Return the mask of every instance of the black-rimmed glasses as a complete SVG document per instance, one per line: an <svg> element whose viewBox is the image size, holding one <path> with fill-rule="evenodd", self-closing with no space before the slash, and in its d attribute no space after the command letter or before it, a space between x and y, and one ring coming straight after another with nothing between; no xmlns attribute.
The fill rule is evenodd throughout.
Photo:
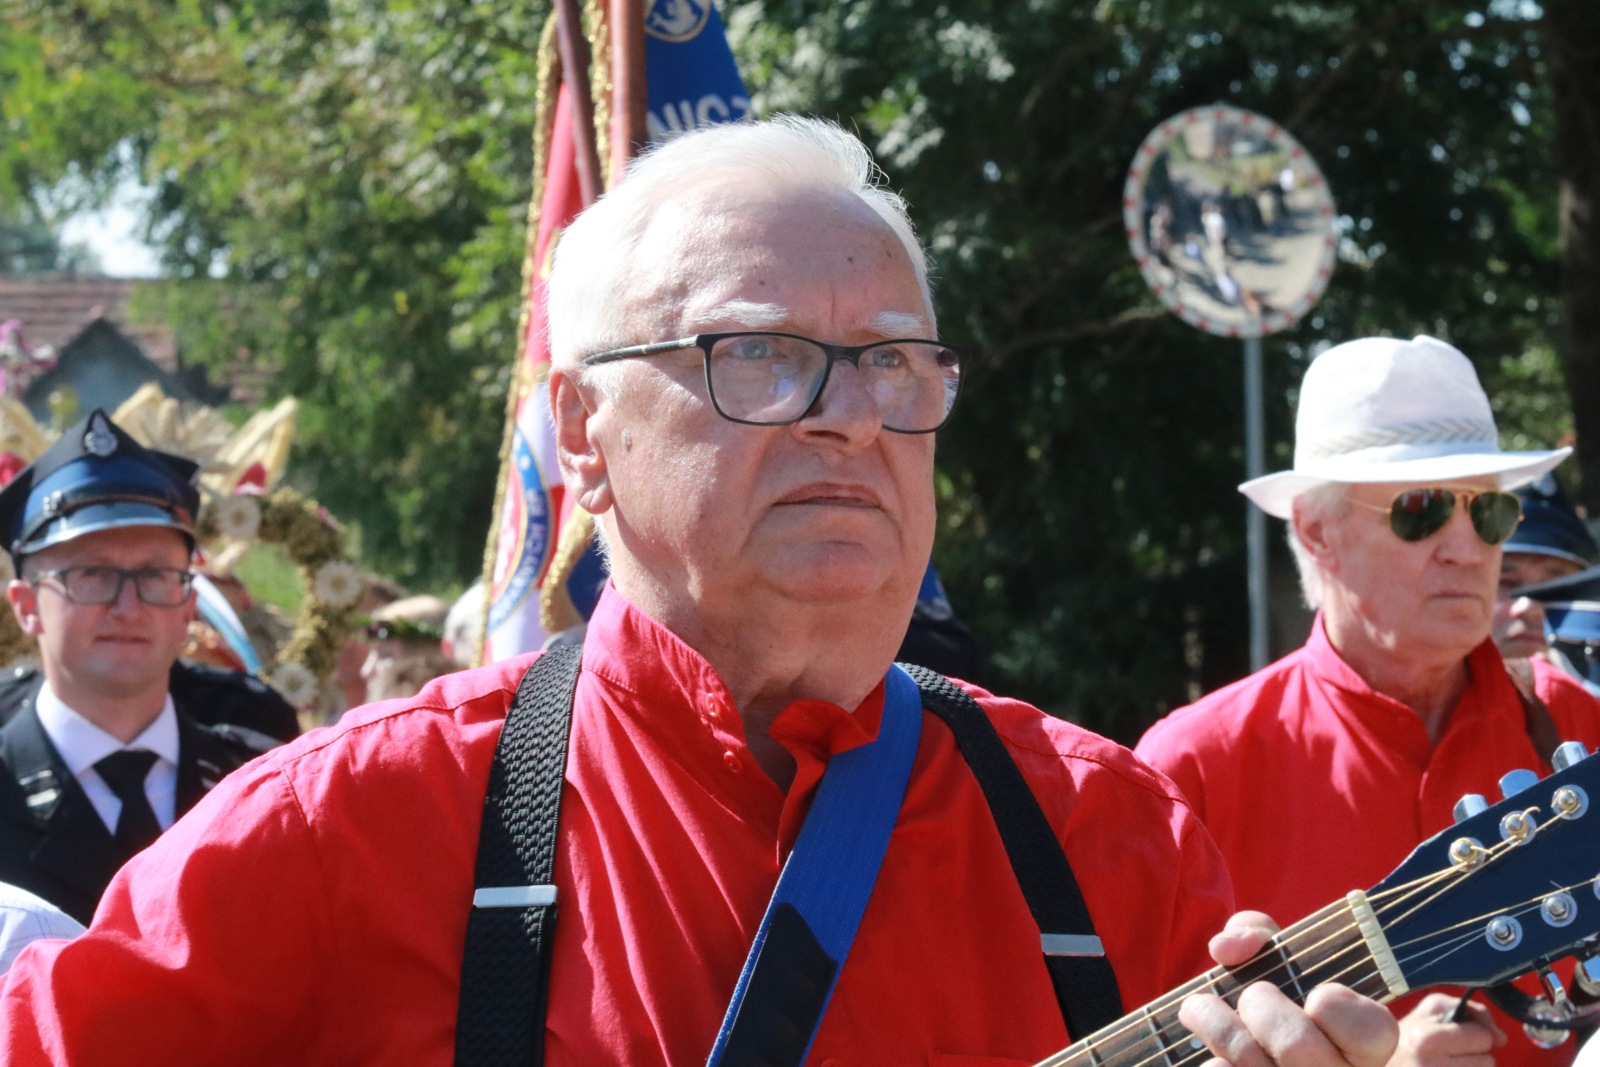
<svg viewBox="0 0 1600 1067"><path fill-rule="evenodd" d="M705 333L677 340L628 347L594 354L580 361L586 366L698 348L703 355L707 390L715 410L729 421L754 425L786 425L803 419L821 394L836 363L844 360L858 369L887 429L899 433L931 433L947 423L958 397L963 365L973 354L962 348L927 339L894 339L853 346L836 345L792 334L773 332Z"/></svg>
<svg viewBox="0 0 1600 1067"><path fill-rule="evenodd" d="M40 572L33 582L54 581L70 602L87 605L107 605L117 601L126 582L132 581L139 600L146 605L168 607L180 605L188 598L193 582L193 573L181 568L150 567L126 569L105 565L85 565L59 568Z"/></svg>

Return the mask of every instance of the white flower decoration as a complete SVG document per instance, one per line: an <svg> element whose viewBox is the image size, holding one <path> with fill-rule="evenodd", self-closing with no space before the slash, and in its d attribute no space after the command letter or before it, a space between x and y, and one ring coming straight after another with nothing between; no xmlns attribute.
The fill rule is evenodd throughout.
<svg viewBox="0 0 1600 1067"><path fill-rule="evenodd" d="M309 703L316 695L318 684L316 677L305 665L295 661L286 661L277 665L271 672L268 678L269 683L291 704L299 707Z"/></svg>
<svg viewBox="0 0 1600 1067"><path fill-rule="evenodd" d="M238 541L250 541L255 539L259 533L262 517L261 505L251 496L235 495L224 498L217 503L215 514L217 529L225 538Z"/></svg>
<svg viewBox="0 0 1600 1067"><path fill-rule="evenodd" d="M313 579L312 588L313 594L331 609L337 610L353 605L363 592L364 582L360 569L348 561L335 560L325 564L318 569Z"/></svg>

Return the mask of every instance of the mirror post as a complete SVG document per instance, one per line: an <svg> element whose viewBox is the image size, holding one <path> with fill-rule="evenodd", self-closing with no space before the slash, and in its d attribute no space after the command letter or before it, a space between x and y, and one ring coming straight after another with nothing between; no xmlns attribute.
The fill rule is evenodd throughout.
<svg viewBox="0 0 1600 1067"><path fill-rule="evenodd" d="M1269 619L1266 514L1246 500L1247 565L1251 672L1256 672L1267 666L1269 659L1268 624ZM1260 337L1248 337L1243 340L1244 358L1245 435L1247 480L1265 475L1264 415L1262 347Z"/></svg>
<svg viewBox="0 0 1600 1067"><path fill-rule="evenodd" d="M1329 188L1314 159L1285 128L1262 115L1221 103L1188 109L1161 122L1141 143L1129 166L1123 189L1123 221L1131 252L1148 287L1179 319L1210 335L1244 342L1245 441L1247 480L1265 475L1264 385L1261 337L1288 329L1304 317L1324 292L1333 272L1338 241L1335 209ZM1251 671L1264 669L1270 657L1267 515L1246 503L1247 588Z"/></svg>

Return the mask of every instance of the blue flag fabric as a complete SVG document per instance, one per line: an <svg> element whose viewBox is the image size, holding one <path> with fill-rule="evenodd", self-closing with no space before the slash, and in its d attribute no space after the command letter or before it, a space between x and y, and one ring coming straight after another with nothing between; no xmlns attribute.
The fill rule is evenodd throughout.
<svg viewBox="0 0 1600 1067"><path fill-rule="evenodd" d="M735 64L720 15L711 0L651 0L644 15L648 137L653 144L700 127L749 118L752 112L750 99Z"/></svg>

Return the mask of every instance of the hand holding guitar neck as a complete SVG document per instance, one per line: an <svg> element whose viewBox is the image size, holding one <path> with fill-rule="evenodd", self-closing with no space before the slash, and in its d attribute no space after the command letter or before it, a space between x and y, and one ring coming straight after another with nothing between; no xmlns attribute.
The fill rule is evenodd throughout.
<svg viewBox="0 0 1600 1067"><path fill-rule="evenodd" d="M1395 1049L1396 1025L1377 1005L1432 985L1482 988L1505 1010L1525 1022L1535 1040L1557 1043L1572 1029L1595 1022L1574 1005L1552 967L1559 958L1578 957L1577 982L1590 995L1600 995L1600 840L1592 798L1600 798L1600 761L1569 741L1551 757L1556 773L1542 781L1529 771L1514 771L1500 780L1504 799L1491 807L1481 795L1464 798L1456 807L1457 824L1424 842L1389 876L1367 892L1355 891L1281 932L1261 913L1240 912L1210 944L1219 967L1052 1057L1037 1067L1212 1067L1212 1058L1248 1067L1379 1067ZM1507 983L1529 971L1539 973L1546 996L1530 999ZM1432 1008L1435 1019L1448 1014L1460 1030L1453 1000L1439 999Z"/></svg>
<svg viewBox="0 0 1600 1067"><path fill-rule="evenodd" d="M1336 983L1317 986L1305 997L1304 1010L1274 984L1262 980L1240 990L1231 1004L1218 993L1204 992L1189 996L1179 1008L1178 1019L1215 1058L1201 1063L1198 1067L1272 1067L1273 1063L1301 1067L1384 1067L1396 1047L1398 1032L1394 1017L1379 1003ZM1277 925L1262 913L1246 911L1234 915L1209 945L1214 959L1225 967L1243 967L1262 952L1279 932Z"/></svg>

